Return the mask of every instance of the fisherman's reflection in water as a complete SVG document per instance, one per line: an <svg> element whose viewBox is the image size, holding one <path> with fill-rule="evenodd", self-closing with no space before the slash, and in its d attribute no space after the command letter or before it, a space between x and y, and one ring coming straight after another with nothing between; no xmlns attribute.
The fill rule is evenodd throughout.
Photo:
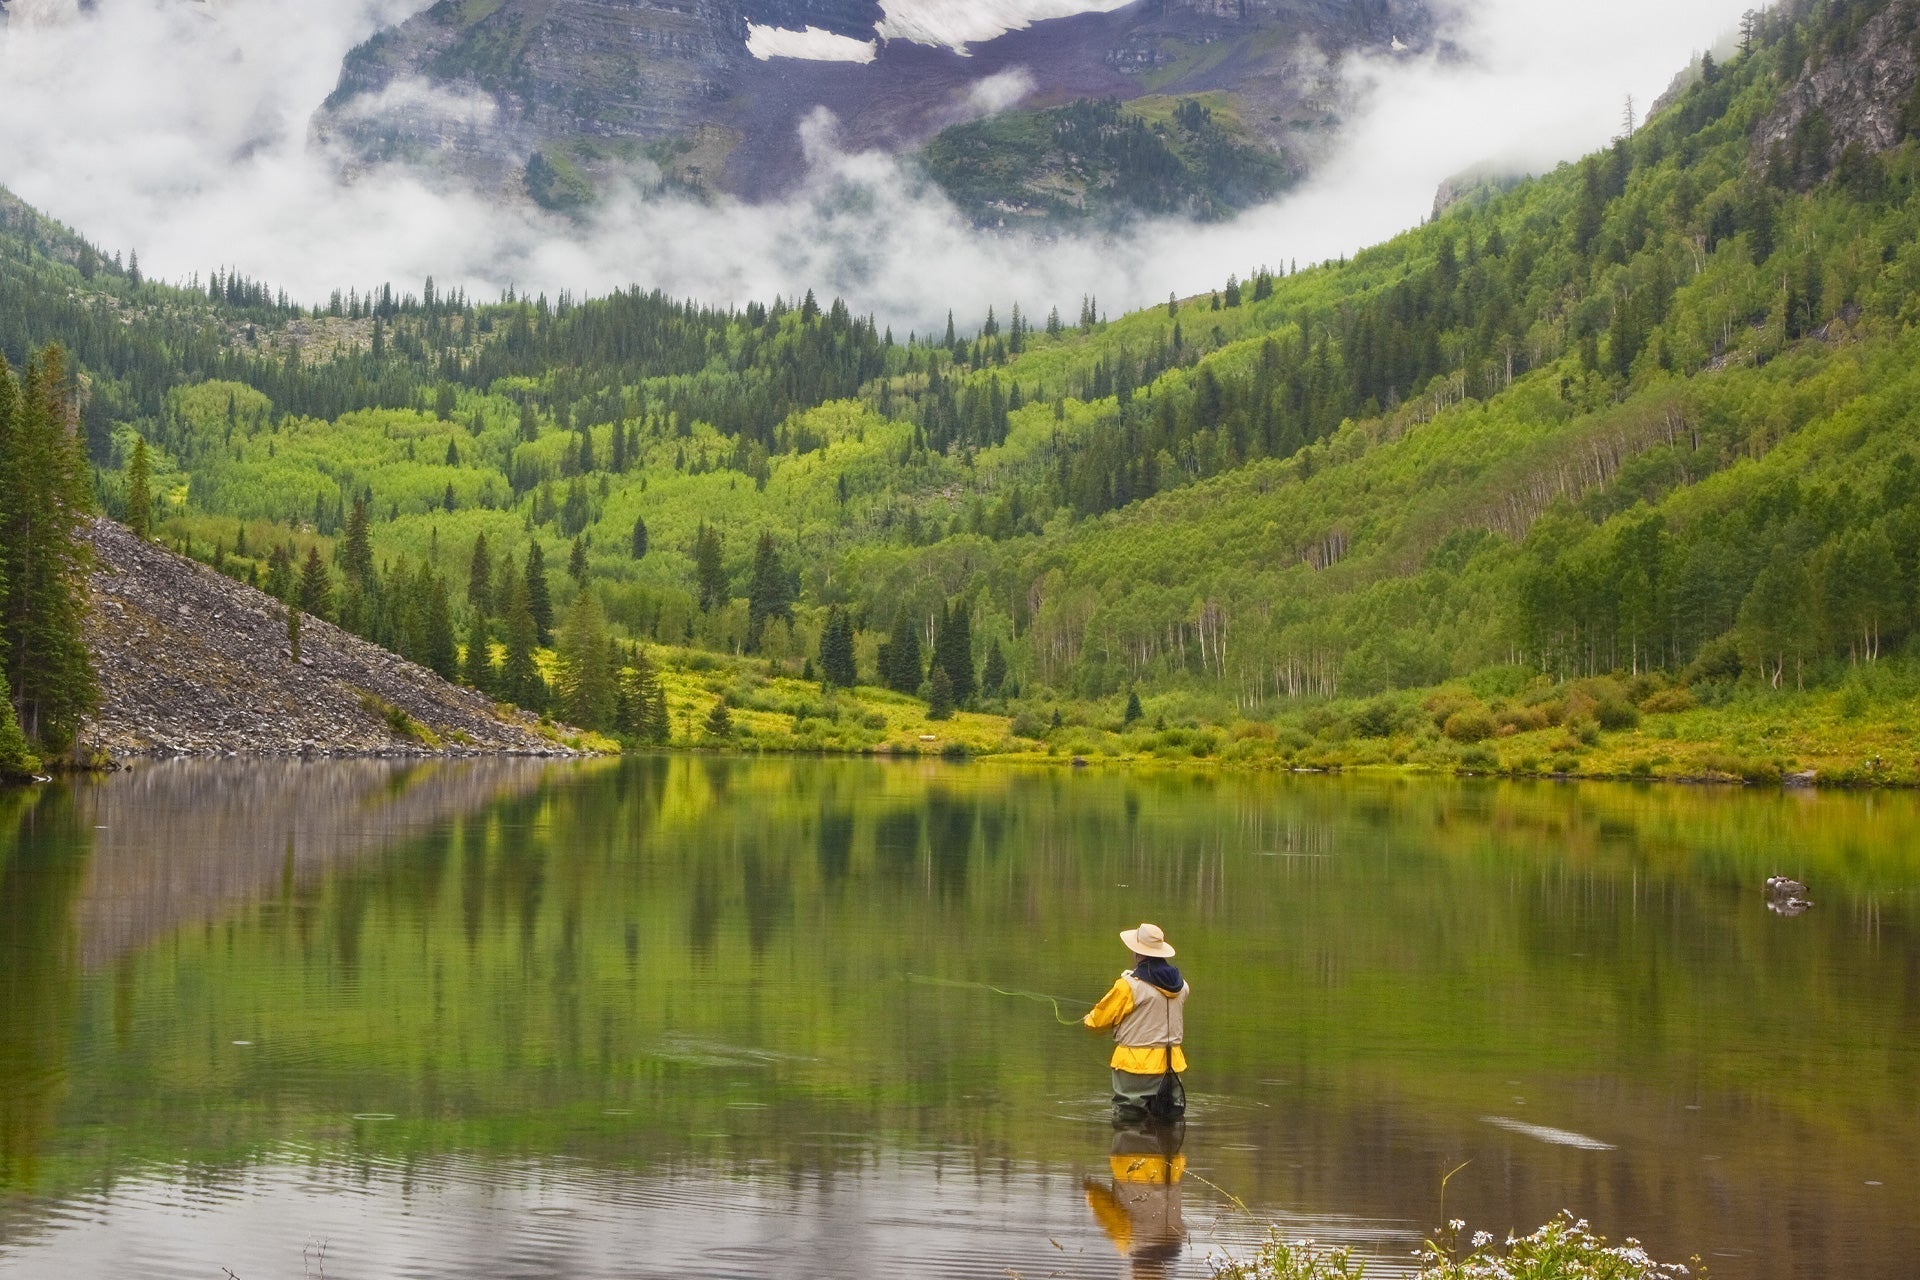
<svg viewBox="0 0 1920 1280"><path fill-rule="evenodd" d="M1088 1177L1084 1185L1087 1202L1097 1221L1127 1262L1130 1280L1153 1280L1170 1275L1180 1256L1186 1237L1182 1220L1180 1183L1185 1169L1184 1122L1162 1123L1144 1121L1116 1128L1110 1155L1110 1182Z"/></svg>

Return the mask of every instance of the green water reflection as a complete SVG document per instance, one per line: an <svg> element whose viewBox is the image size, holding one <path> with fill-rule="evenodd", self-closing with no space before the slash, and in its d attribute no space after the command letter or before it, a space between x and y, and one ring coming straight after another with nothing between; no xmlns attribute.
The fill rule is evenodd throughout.
<svg viewBox="0 0 1920 1280"><path fill-rule="evenodd" d="M1035 1003L956 984L984 982L1092 1001L1124 962L1114 931L1147 918L1166 926L1192 982L1188 1213L1226 1188L1263 1216L1432 1225L1442 1171L1473 1161L1447 1188L1447 1210L1495 1230L1533 1225L1563 1206L1728 1275L1906 1275L1919 1242L1920 944L1914 933L1920 811L1913 796L1810 796L1655 788L1098 775L925 764L648 758L610 764L175 766L0 800L0 1189L0 1269L34 1213L154 1170L240 1170L269 1160L459 1162L471 1177L548 1158L635 1178L695 1173L745 1182L864 1173L905 1153L933 1153L956 1179L1058 1173L1071 1199L1108 1169L1102 1045ZM1799 920L1769 915L1757 887L1775 871L1807 879L1819 905Z"/></svg>

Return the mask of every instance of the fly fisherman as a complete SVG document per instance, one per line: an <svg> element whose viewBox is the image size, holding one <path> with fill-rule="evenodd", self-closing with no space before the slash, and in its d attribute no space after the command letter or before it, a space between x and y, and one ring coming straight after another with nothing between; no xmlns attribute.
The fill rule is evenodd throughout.
<svg viewBox="0 0 1920 1280"><path fill-rule="evenodd" d="M1158 926L1145 922L1136 929L1123 930L1119 936L1133 953L1134 966L1123 974L1082 1022L1092 1030L1111 1029L1116 1046L1110 1060L1115 1120L1177 1120L1185 1111L1185 1096L1180 1074L1188 1067L1183 1050L1183 1012L1189 989L1177 968L1168 962L1176 953Z"/></svg>

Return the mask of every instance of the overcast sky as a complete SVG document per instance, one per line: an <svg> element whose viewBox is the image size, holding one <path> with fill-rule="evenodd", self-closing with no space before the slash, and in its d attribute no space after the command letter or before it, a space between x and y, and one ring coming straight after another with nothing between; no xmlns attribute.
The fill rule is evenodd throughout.
<svg viewBox="0 0 1920 1280"><path fill-rule="evenodd" d="M634 282L725 304L807 289L841 295L904 331L1018 301L1033 315L1056 303L1069 315L1089 292L1110 312L1200 291L1252 266L1339 256L1420 222L1441 179L1484 160L1539 170L1602 145L1617 131L1626 94L1649 103L1693 54L1729 31L1752 0L1464 0L1456 36L1472 60L1354 59L1345 70L1369 105L1350 122L1338 153L1301 192L1223 227L1148 225L1124 241L1067 240L1044 246L972 232L947 204L885 156L842 154L829 119L804 122L815 172L801 192L775 208L613 199L594 225L582 228L527 209L500 209L472 195L435 192L402 172L382 172L342 186L329 159L308 146L308 121L336 80L342 54L378 27L423 6L419 0L104 0L87 17L75 16L74 0L15 0L15 20L0 40L0 182L109 249L138 248L144 271L170 279L230 266L316 301L335 287L391 282L413 289L428 275L490 298L504 287L589 294ZM889 24L960 35L952 0L887 0ZM1108 4L1069 0L995 0L996 21Z"/></svg>

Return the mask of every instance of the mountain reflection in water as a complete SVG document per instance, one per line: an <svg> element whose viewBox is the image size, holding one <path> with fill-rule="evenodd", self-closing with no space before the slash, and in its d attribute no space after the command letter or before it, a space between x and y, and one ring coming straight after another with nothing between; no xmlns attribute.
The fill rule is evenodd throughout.
<svg viewBox="0 0 1920 1280"><path fill-rule="evenodd" d="M1671 1259L1699 1253L1723 1276L1905 1276L1920 1240L1912 1150L1920 1134L1920 943L1913 934L1920 812L1912 796L1807 796L1677 789L1034 772L940 764L656 757L619 762L161 766L0 799L0 1275L297 1276L323 1242L334 1276L930 1275L1206 1276L1209 1256L1250 1248L1267 1226L1361 1249L1373 1274L1406 1269L1452 1167L1445 1212L1500 1234L1570 1209ZM1189 1123L1172 1137L1109 1128L1104 1043L990 987L1096 998L1125 961L1114 932L1146 917L1167 927L1193 985ZM1777 872L1815 885L1820 906L1793 920L1768 913L1759 886Z"/></svg>

